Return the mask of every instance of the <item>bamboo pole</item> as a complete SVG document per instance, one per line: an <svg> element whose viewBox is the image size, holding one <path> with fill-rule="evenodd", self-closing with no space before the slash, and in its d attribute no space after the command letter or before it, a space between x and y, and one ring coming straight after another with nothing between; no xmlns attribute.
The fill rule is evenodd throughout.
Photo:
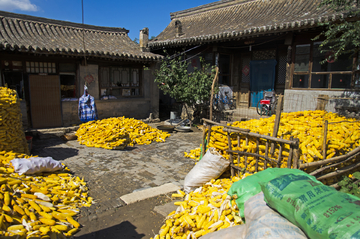
<svg viewBox="0 0 360 239"><path fill-rule="evenodd" d="M323 159L326 159L327 145L327 136L328 126L328 122L326 119L324 123L323 143Z"/></svg>
<svg viewBox="0 0 360 239"><path fill-rule="evenodd" d="M337 170L334 172L328 173L330 174L323 175L317 178L317 180L321 180L343 174L352 170L360 166L360 162L353 164Z"/></svg>
<svg viewBox="0 0 360 239"><path fill-rule="evenodd" d="M229 155L230 162L230 166L231 174L232 177L236 175L234 175L234 170L233 166L234 166L233 158L233 154L231 152ZM232 146L230 134L229 132L227 135L228 140L228 144L229 150L232 150Z"/></svg>
<svg viewBox="0 0 360 239"><path fill-rule="evenodd" d="M236 127L228 126L229 125L219 123L208 119L202 118L203 121L209 124L220 126L227 127L225 128L233 129L235 133L236 132L250 132L250 130L248 129L244 129Z"/></svg>
<svg viewBox="0 0 360 239"><path fill-rule="evenodd" d="M215 76L213 80L211 91L210 104L210 114L209 119L212 120L213 107L213 103L214 89L218 76L219 71L219 67L217 65L216 67L216 71Z"/></svg>
<svg viewBox="0 0 360 239"><path fill-rule="evenodd" d="M280 138L276 138L271 136L258 134L258 133L245 132L241 132L242 134L247 135L251 137L256 137L266 139L277 142L278 143L282 143L296 146L297 144L298 143L294 140L292 141ZM234 130L225 128L223 131L233 133L239 133L239 131Z"/></svg>
<svg viewBox="0 0 360 239"><path fill-rule="evenodd" d="M272 162L276 164L278 163L278 161L274 159L267 157L263 155L255 154L257 153L251 153L242 151L228 150L224 150L228 153L235 153L247 156L250 156L262 158Z"/></svg>
<svg viewBox="0 0 360 239"><path fill-rule="evenodd" d="M292 160L293 152L293 148L294 147L290 146L289 154L287 164L287 168L291 168ZM291 142L293 140L293 136L291 136L290 138Z"/></svg>
<svg viewBox="0 0 360 239"><path fill-rule="evenodd" d="M328 159L315 162L300 164L299 169L303 169L309 167L325 165L326 164L336 162L342 160L360 152L360 147L357 147L357 148L348 153L344 155L339 156Z"/></svg>
<svg viewBox="0 0 360 239"><path fill-rule="evenodd" d="M273 134L272 136L276 138L278 133L280 121L281 115L281 111L283 99L283 95L280 95L278 101L276 111L276 116L274 125ZM274 153L275 147L274 143L271 143L271 147L270 154L273 155Z"/></svg>
<svg viewBox="0 0 360 239"><path fill-rule="evenodd" d="M202 141L202 153L201 151L203 157L206 151L206 142L208 145L208 141L207 143L205 139L206 137L206 129L204 126L203 130Z"/></svg>
<svg viewBox="0 0 360 239"><path fill-rule="evenodd" d="M344 163L353 159L360 154L360 152L358 152L358 153L351 156L342 161L322 167L310 173L309 174L313 176L329 168L334 167L340 164Z"/></svg>

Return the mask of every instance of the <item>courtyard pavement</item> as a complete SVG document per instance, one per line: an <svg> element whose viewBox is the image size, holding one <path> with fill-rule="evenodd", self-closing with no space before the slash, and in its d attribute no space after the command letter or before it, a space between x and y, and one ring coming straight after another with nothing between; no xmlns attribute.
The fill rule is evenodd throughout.
<svg viewBox="0 0 360 239"><path fill-rule="evenodd" d="M163 143L154 142L148 145L137 145L134 147L128 147L124 150L110 150L99 148L92 148L81 145L75 140L69 141L65 141L59 137L52 137L43 139L38 137L34 137L33 142L32 154L42 157L47 157L49 156L66 164L75 176L84 177L89 189L89 194L97 202L89 208L82 208L80 214L81 220L90 221L96 220L103 214L108 215L115 211L119 208L125 206L125 202L119 197L143 190L146 194L146 190L150 188L167 187L174 184L174 190L183 186L183 181L186 175L192 168L195 164L195 160L184 157L184 152L188 152L192 149L199 147L201 142L202 132L195 128L190 132L175 132Z"/></svg>

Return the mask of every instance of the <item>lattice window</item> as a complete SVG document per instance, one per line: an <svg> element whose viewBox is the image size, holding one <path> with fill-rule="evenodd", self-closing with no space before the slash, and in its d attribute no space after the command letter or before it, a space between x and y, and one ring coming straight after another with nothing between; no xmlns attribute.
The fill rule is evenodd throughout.
<svg viewBox="0 0 360 239"><path fill-rule="evenodd" d="M253 59L251 60L261 60L276 59L276 50L274 49L272 49L270 50L254 51L252 57Z"/></svg>
<svg viewBox="0 0 360 239"><path fill-rule="evenodd" d="M140 73L141 71L137 68L110 67L101 67L100 69L101 75L101 79L100 83L101 87L101 94L104 99L108 97L113 96L117 98L120 97L136 97L141 96L141 82Z"/></svg>
<svg viewBox="0 0 360 239"><path fill-rule="evenodd" d="M280 51L279 53L279 57L277 66L278 70L277 80L277 84L285 84L286 76L286 70L287 52L285 51Z"/></svg>
<svg viewBox="0 0 360 239"><path fill-rule="evenodd" d="M54 62L26 62L26 72L29 73L56 73L56 66Z"/></svg>

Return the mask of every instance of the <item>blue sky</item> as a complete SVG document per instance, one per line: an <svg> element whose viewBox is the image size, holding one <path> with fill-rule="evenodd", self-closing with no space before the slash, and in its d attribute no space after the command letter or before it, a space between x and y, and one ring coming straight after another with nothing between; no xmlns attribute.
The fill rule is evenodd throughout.
<svg viewBox="0 0 360 239"><path fill-rule="evenodd" d="M149 36L157 36L170 22L170 12L174 12L194 7L213 2L216 0L184 0L180 1L170 0L155 0L151 1L147 0L83 0L84 4L84 23L97 26L122 27L130 31L128 36L132 39L139 38L139 31L145 27L149 27ZM0 10L22 14L80 23L82 22L82 15L81 0L0 0Z"/></svg>

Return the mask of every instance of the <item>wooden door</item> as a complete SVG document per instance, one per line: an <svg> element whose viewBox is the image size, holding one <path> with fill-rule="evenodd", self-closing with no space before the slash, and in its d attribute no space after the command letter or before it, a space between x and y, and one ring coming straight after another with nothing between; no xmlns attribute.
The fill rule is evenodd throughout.
<svg viewBox="0 0 360 239"><path fill-rule="evenodd" d="M30 104L32 124L32 128L44 128L57 127L62 126L61 104L60 91L60 81L58 75L30 75L29 78L30 100Z"/></svg>

